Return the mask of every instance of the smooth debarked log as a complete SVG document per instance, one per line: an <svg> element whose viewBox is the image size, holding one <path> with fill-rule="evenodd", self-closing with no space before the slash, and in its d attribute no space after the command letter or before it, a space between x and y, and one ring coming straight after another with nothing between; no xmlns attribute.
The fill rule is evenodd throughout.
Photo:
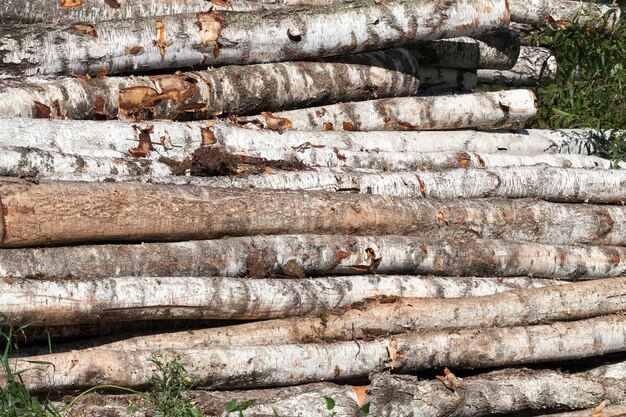
<svg viewBox="0 0 626 417"><path fill-rule="evenodd" d="M626 241L626 206L573 205L521 199L510 200L498 199L435 200L352 194L298 191L254 190L231 190L132 183L31 182L23 180L4 179L0 184L2 236L0 246L5 248L74 243L125 241L132 242L211 239L227 236L246 236L262 234L309 233L358 233L368 235L387 233L435 238L466 237L521 240L555 244L581 244L624 245Z"/></svg>
<svg viewBox="0 0 626 417"><path fill-rule="evenodd" d="M365 401L370 402L370 412L374 415L397 417L403 416L438 417L453 415L472 417L495 415L533 415L537 412L557 411L588 408L594 408L603 401L614 403L626 403L626 381L622 380L592 378L576 374L572 375L552 370L534 370L522 369L505 369L463 378L459 378L447 369L436 379L419 381L417 377L406 375L393 375L386 373L375 376L370 384ZM607 417L614 414L595 413L591 410L586 414L571 413L549 415L564 416Z"/></svg>
<svg viewBox="0 0 626 417"><path fill-rule="evenodd" d="M279 123L286 128L309 131L340 130L351 131L398 130L434 130L459 129L473 127L495 127L511 125L523 122L533 117L536 112L536 99L531 90L510 90L506 91L452 95L394 98L331 105L239 118L243 122L256 122L267 128Z"/></svg>
<svg viewBox="0 0 626 417"><path fill-rule="evenodd" d="M41 149L71 154L101 156L117 158L130 155L129 149L150 144L154 150L145 156L156 160L161 156L177 160L190 156L201 145L220 147L233 152L247 152L258 149L289 147L296 148L311 146L318 147L327 147L353 151L366 150L390 152L431 152L458 151L502 154L525 155L561 153L588 154L596 131L589 129L564 129L560 130L524 129L504 130L413 131L361 132L337 131L313 132L286 130L281 133L272 130L248 129L227 123L197 122L174 122L154 121L132 124L120 121L46 120L42 119L9 118L1 119L0 146L37 147Z"/></svg>
<svg viewBox="0 0 626 417"><path fill-rule="evenodd" d="M133 120L168 119L178 120L205 119L223 115L238 115L253 114L264 111L276 111L348 101L357 101L387 97L416 95L419 86L417 60L405 49L394 49L371 54L360 54L356 57L367 63L376 57L381 64L375 67L362 64L306 62L273 63L243 66L234 65L206 70L167 75L127 77L110 77L86 79L65 77L57 79L0 83L0 117L16 117L88 119L112 119L117 118Z"/></svg>
<svg viewBox="0 0 626 417"><path fill-rule="evenodd" d="M477 79L478 83L482 83L517 86L536 86L549 84L555 79L557 71L557 63L556 58L549 49L538 47L522 46L518 60L514 67L509 70L477 70Z"/></svg>
<svg viewBox="0 0 626 417"><path fill-rule="evenodd" d="M0 282L2 313L6 318L5 325L54 326L110 321L155 320L219 320L256 320L321 314L336 308L345 307L379 297L392 300L398 297L418 298L441 297L467 297L522 288L526 285L537 286L553 284L550 280L518 278L505 279L404 276L373 276L328 277L304 279L304 273L292 266L291 274L273 279L256 278L252 279L225 277L134 277L61 279L12 278ZM577 284L584 287L604 289L603 281ZM607 314L620 298L615 297L603 306ZM616 283L615 288L622 288L621 281L614 279L606 282ZM581 308L580 314L591 313L589 309ZM584 300L579 300L572 305L584 305ZM202 332L196 335L201 338ZM575 313L569 316L575 318Z"/></svg>
<svg viewBox="0 0 626 417"><path fill-rule="evenodd" d="M626 317L622 315L610 315L585 320L528 326L459 330L453 333L446 331L410 332L369 341L279 345L213 347L202 349L166 350L165 354L181 355L183 365L198 375L197 385L213 389L234 389L294 385L303 383L353 378L364 379L373 372L392 370L407 372L447 367L470 368L505 366L585 358L626 350ZM14 372L19 372L26 389L34 391L79 389L104 384L109 384L134 388L146 385L155 368L153 363L148 360L149 350L121 351L98 349L85 349L56 354L41 355L13 361ZM0 374L0 384L6 384L6 376Z"/></svg>
<svg viewBox="0 0 626 417"><path fill-rule="evenodd" d="M29 277L46 276L58 278L77 276L82 278L117 277L220 276L261 278L298 274L307 276L354 275L366 273L391 274L469 276L531 276L574 280L606 278L626 275L626 248L613 246L560 246L502 240L485 240L465 239L455 236L441 241L428 237L392 236L279 235L229 238L214 240L165 243L147 243L136 245L93 245L24 249L7 249L0 251L0 276Z"/></svg>
<svg viewBox="0 0 626 417"><path fill-rule="evenodd" d="M325 311L314 316L285 318L198 330L135 337L100 345L97 349L114 350L162 350L241 345L250 346L273 344L294 344L359 340L369 340L380 335L394 335L412 331L447 330L451 332L461 329L519 326L589 318L607 314L619 313L624 310L626 278L616 278L604 280L574 283L570 284L500 292L489 296L442 299L380 297ZM128 320L136 314L131 307L127 307L125 316L123 309L106 314L103 309L102 319L111 319L117 316L121 320ZM33 306L30 310L36 323L40 323L46 309ZM83 316L93 321L97 320L97 312L92 316L85 310ZM55 303L47 308L54 314L59 304ZM150 319L151 308L145 307L145 319ZM177 306L163 304L162 308L172 307L174 317ZM67 324L71 324L71 317L66 315ZM192 318L194 313L190 311L188 318Z"/></svg>
<svg viewBox="0 0 626 417"><path fill-rule="evenodd" d="M447 37L470 36L490 31L509 22L508 3L504 0L458 0L445 4L432 0L395 0L383 3L372 0L360 0L350 3L340 3L326 7L317 7L250 12L235 12L216 10L195 13L88 23L7 27L0 29L0 73L29 75L40 74L96 74L102 70L110 74L137 73L153 70L258 63L317 58L389 48L418 40L429 40Z"/></svg>
<svg viewBox="0 0 626 417"><path fill-rule="evenodd" d="M252 175L235 175L206 178L189 176L132 176L77 174L51 175L46 179L58 181L104 182L108 181L179 185L191 185L218 188L253 188L283 190L315 190L333 192L385 195L403 197L440 199L501 197L506 198L537 198L548 201L578 203L609 204L622 204L626 199L623 188L626 183L626 170L610 170L563 168L555 168L543 166L512 166L496 168L464 168L435 171L409 172L381 172L369 170L321 169L289 172L285 171Z"/></svg>

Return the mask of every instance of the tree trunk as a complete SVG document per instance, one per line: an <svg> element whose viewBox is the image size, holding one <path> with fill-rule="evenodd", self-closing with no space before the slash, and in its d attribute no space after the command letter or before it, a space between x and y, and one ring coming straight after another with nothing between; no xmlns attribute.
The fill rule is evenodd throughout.
<svg viewBox="0 0 626 417"><path fill-rule="evenodd" d="M478 39L467 37L456 38L425 42L419 42L409 48L421 65L425 66L466 69L510 69L515 65L520 51L520 44L519 37L516 32L502 28L492 33L483 35Z"/></svg>
<svg viewBox="0 0 626 417"><path fill-rule="evenodd" d="M267 114L254 117L241 118L242 121L255 121L265 127L275 125L278 120L292 129L310 131L333 130L363 131L374 130L435 130L458 129L472 127L493 127L510 125L523 122L533 117L536 112L536 98L530 90L508 90L510 91L441 96L392 98L351 103L346 103Z"/></svg>
<svg viewBox="0 0 626 417"><path fill-rule="evenodd" d="M619 20L620 12L619 6L596 4L588 2L565 0L512 0L510 4L511 16L511 20L515 22L543 26L546 24L557 24L568 23L576 21L582 24L586 24L598 29L614 30ZM605 22L601 18L606 15L610 11L612 12Z"/></svg>
<svg viewBox="0 0 626 417"><path fill-rule="evenodd" d="M148 120L153 119L204 119L226 114L244 115L267 111L275 111L348 101L356 101L386 97L415 95L418 90L418 63L406 49L395 49L376 53L381 65L375 67L342 63L299 62L233 66L179 74L135 77L109 77L88 79L65 78L31 82L6 82L0 85L0 115L6 117L24 117L86 119L109 119L114 118ZM372 60L371 54L360 54L360 59L367 62Z"/></svg>
<svg viewBox="0 0 626 417"><path fill-rule="evenodd" d="M387 152L429 152L458 151L523 155L533 155L543 153L563 153L588 154L595 131L588 129L541 130L532 129L480 131L470 130L448 131L422 131L356 132L340 131L313 132L286 130L281 133L270 130L248 129L225 123L188 122L184 123L154 121L132 125L122 121L75 121L10 118L3 119L0 131L0 145L32 147L69 154L103 156L117 158L130 155L129 149L138 147L142 136L142 143L149 141L155 150L147 156L156 160L161 156L177 160L187 157L203 144L223 147L232 152L248 152L252 150L272 148L318 146L354 151L367 150L377 150Z"/></svg>
<svg viewBox="0 0 626 417"><path fill-rule="evenodd" d="M26 75L41 74L96 74L103 68L110 74L193 67L259 63L314 58L383 49L417 40L429 40L446 37L477 35L509 23L508 3L503 0L488 0L477 3L473 0L458 0L445 4L432 0L413 1L403 0L382 3L371 0L358 0L351 3L341 3L326 7L245 12L217 11L111 21L88 24L35 25L0 29L0 72Z"/></svg>
<svg viewBox="0 0 626 417"><path fill-rule="evenodd" d="M621 189L626 180L626 170L599 170L526 166L482 169L465 168L427 172L370 172L318 169L311 171L279 172L253 175L213 177L167 176L160 177L144 176L116 176L81 174L53 175L47 179L60 181L104 182L108 181L179 185L191 185L218 188L253 188L283 190L303 190L385 195L400 197L445 199L502 197L507 198L535 198L557 202L604 204L622 204L626 199Z"/></svg>
<svg viewBox="0 0 626 417"><path fill-rule="evenodd" d="M446 369L444 376L438 376L437 379L420 381L415 376L382 374L375 377L368 389L366 400L371 403L370 412L374 415L382 415L390 417L408 416L423 417L509 415L537 415L531 412L551 410L578 409L594 407L603 401L626 403L626 380L597 379L563 373L551 370L532 370L523 369L506 369L459 379ZM584 415L590 417L601 417L590 412Z"/></svg>
<svg viewBox="0 0 626 417"><path fill-rule="evenodd" d="M534 155L544 153L563 153L588 154L594 134L592 129L575 129L547 130L535 129L499 130L417 131L361 132L337 131L310 132L285 129L282 133L270 130L246 129L233 124L217 123L208 128L211 134L210 140L206 141L207 145L214 144L232 151L250 152L259 149L287 147L297 148L309 146L322 147L336 147L340 150L375 150L387 152L431 152L458 151L523 155ZM29 130L31 125L19 119L5 121L10 134L14 137L18 134L18 129ZM59 129L58 137L65 136L62 125L54 124L47 129ZM113 147L103 139L97 147ZM157 121L154 126L156 131L162 127ZM81 147L95 147L86 144ZM110 122L107 126L117 126ZM63 149L67 146L64 140Z"/></svg>
<svg viewBox="0 0 626 417"><path fill-rule="evenodd" d="M555 79L557 70L557 64L556 57L552 55L549 49L537 47L522 46L519 58L515 66L509 70L478 70L478 83L496 84L516 86L531 86L548 85Z"/></svg>
<svg viewBox="0 0 626 417"><path fill-rule="evenodd" d="M626 350L626 318L622 314L577 321L543 325L497 328L459 330L453 333L445 331L413 332L371 341L289 345L235 346L198 349L171 350L164 353L181 355L184 367L196 370L199 386L215 389L223 389L294 385L303 383L351 378L364 378L373 372L380 372L391 369L405 372L446 367L470 368L503 366L583 358ZM79 351L30 357L26 360L11 360L15 372L28 371L20 373L25 387L34 391L48 390L52 387L59 390L78 389L103 384L131 387L145 386L155 366L146 359L150 351L121 351L88 349ZM49 362L54 365L35 365L41 361ZM272 335L268 335L267 343L272 343Z"/></svg>
<svg viewBox="0 0 626 417"><path fill-rule="evenodd" d="M0 183L0 196L3 208L1 248L58 244L123 241L131 242L193 240L245 235L299 233L357 233L372 235L383 233L410 235L434 238L462 237L501 238L556 244L626 245L626 207L616 206L572 205L520 199L436 200L317 192L262 190L230 190L131 183L116 183L32 182L8 179Z"/></svg>
<svg viewBox="0 0 626 417"><path fill-rule="evenodd" d="M364 299L354 305L313 312L307 317L295 317L296 310L287 318L184 332L143 336L100 345L98 349L119 351L145 350L198 349L219 346L258 346L268 344L268 335L272 335L270 344L295 344L367 340L383 335L400 334L413 331L455 331L459 329L473 329L530 325L582 319L621 312L626 298L626 277L497 293L489 296L442 299L380 297L368 300ZM149 307L150 296L146 293L146 301L125 302L130 297L106 304L100 302L92 308L87 303L51 302L43 308L35 306L12 308L10 303L5 313L12 322L23 324L30 320L39 325L44 320L50 324L68 325L81 322L101 320L125 320L161 318L189 319L210 318L214 314L220 318L263 319L263 315L245 311L248 306L254 310L257 305L246 299L239 307L229 302L222 307L224 314L217 314L219 307L203 314L193 310L204 306L188 303L188 312L177 311L182 305L170 301L156 307ZM18 298L25 303L37 289L53 289L55 285L39 285L23 291L23 296L12 291L3 299ZM59 295L69 294L70 285L56 285ZM54 312L68 305L75 311L64 314ZM141 294L128 286L129 296Z"/></svg>
<svg viewBox="0 0 626 417"><path fill-rule="evenodd" d="M395 274L468 276L518 276L531 275L537 277L576 279L594 279L626 275L626 249L620 247L558 246L500 240L477 240L454 237L441 241L430 238L391 236L360 237L356 236L282 235L232 238L218 240L171 243L147 243L139 245L102 245L32 249L0 250L0 272L2 276L21 277L48 276L58 278L73 276L84 278L124 276L164 277L179 276L244 276L259 278L285 275L285 268L298 266L306 276L358 274L367 271L382 274Z"/></svg>
<svg viewBox="0 0 626 417"><path fill-rule="evenodd" d="M523 284L539 285L548 284L552 281L516 279L497 281L493 279L399 276L371 276L332 277L308 279L257 279L205 277L136 277L61 279L28 279L12 278L0 282L2 313L8 320L5 325L55 326L88 323L96 321L119 321L173 319L202 320L255 320L319 314L338 307L345 307L374 297L451 297L480 295L520 288ZM304 278L304 272L299 268L300 275L292 271L286 278ZM611 309L609 302L604 308Z"/></svg>

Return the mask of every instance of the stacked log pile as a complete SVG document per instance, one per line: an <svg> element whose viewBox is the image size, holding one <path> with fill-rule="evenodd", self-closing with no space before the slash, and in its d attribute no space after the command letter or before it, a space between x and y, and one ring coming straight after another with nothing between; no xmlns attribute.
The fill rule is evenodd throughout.
<svg viewBox="0 0 626 417"><path fill-rule="evenodd" d="M0 308L4 328L27 326L18 336L25 345L8 362L32 393L70 393L103 385L146 390L157 365L148 358L154 350L167 359L178 358L197 379L186 397L207 416L227 416L227 404L250 401L245 416L424 416L561 413L556 415L623 416L626 401L626 170L592 154L593 129L546 131L521 128L536 113L535 95L526 88L474 93L477 82L530 87L549 82L557 64L548 50L520 45L520 35L508 24L535 25L573 20L583 8L589 16L611 15L597 30L612 30L620 10L571 1L433 0L287 0L268 2L253 0L116 1L62 0L58 2L11 0L0 5L0 53ZM81 396L71 410L88 415L124 416L130 403L139 415L153 415L140 396L109 392Z"/></svg>

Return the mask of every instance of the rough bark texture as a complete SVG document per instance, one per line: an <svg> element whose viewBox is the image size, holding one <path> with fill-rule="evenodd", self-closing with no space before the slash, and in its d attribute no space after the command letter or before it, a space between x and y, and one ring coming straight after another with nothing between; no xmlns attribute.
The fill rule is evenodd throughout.
<svg viewBox="0 0 626 417"><path fill-rule="evenodd" d="M48 276L58 278L73 276L87 278L125 276L163 277L182 276L247 276L257 278L285 275L285 268L292 267L308 276L351 275L364 273L467 276L525 276L576 279L594 279L626 275L626 249L620 247L558 246L495 240L462 239L456 235L447 240L439 241L428 237L376 236L360 237L356 236L280 235L220 239L216 240L168 243L147 243L139 245L103 245L6 250L0 251L0 276L27 277Z"/></svg>
<svg viewBox="0 0 626 417"><path fill-rule="evenodd" d="M433 131L353 132L346 131L336 132L329 131L313 132L287 130L282 133L270 130L248 129L225 123L217 123L208 128L212 135L209 143L234 151L250 152L255 150L285 147L299 148L314 147L327 147L353 151L366 150L390 152L430 152L453 151L479 152L496 154L501 153L520 155L534 155L544 153L563 153L588 154L594 131L589 129L564 129L560 130L520 129L483 130ZM13 137L18 134L17 128L32 129L33 124L19 119L12 119L6 122ZM49 129L59 130L57 137L64 136L64 125L52 124ZM159 124L155 124L155 130L161 128ZM112 128L118 125L109 124ZM67 146L64 141L63 150Z"/></svg>
<svg viewBox="0 0 626 417"><path fill-rule="evenodd" d="M518 288L525 284L540 285L551 281L517 279L513 278L499 282L495 279L400 276L371 276L332 277L307 279L246 279L211 277L144 277L42 279L11 278L0 282L2 311L9 321L4 323L14 325L52 326L107 321L156 320L163 319L191 319L195 320L220 319L255 320L318 314L334 308L345 307L374 297L407 297L416 298L483 295ZM293 261L283 269L283 278L304 278L304 271ZM615 297L603 308L610 309L619 298ZM615 288L621 288L619 279Z"/></svg>
<svg viewBox="0 0 626 417"><path fill-rule="evenodd" d="M453 68L420 67L418 76L420 83L419 89L422 94L434 94L440 92L467 92L473 90L477 83L477 76L475 71L461 70Z"/></svg>
<svg viewBox="0 0 626 417"><path fill-rule="evenodd" d="M298 148L310 146L327 147L353 151L366 150L392 152L413 152L458 151L524 155L547 153L562 153L585 154L589 152L594 131L589 129L542 130L530 129L478 131L472 130L447 131L363 132L306 132L287 130L281 133L270 130L248 129L225 123L188 122L184 123L153 121L134 125L119 121L76 121L11 118L3 119L0 131L0 145L34 147L68 154L102 156L117 158L130 155L129 149L149 141L154 149L147 157L157 160L161 155L178 161L190 155L202 144L225 148L234 152L248 152L258 149L287 147Z"/></svg>
<svg viewBox="0 0 626 417"><path fill-rule="evenodd" d="M619 278L498 293L490 296L447 299L429 299L382 297L342 308L332 309L316 316L283 318L209 329L137 337L99 346L102 350L138 350L197 349L218 346L259 346L271 344L298 344L316 342L330 342L360 340L370 340L376 336L399 334L412 331L445 330L452 332L462 329L519 326L546 323L562 320L575 320L622 312L626 298L626 278ZM100 317L105 320L114 319L127 320L140 318L142 310L144 319L150 319L156 308L122 307L116 310L112 307L87 309L76 303L64 303L78 307L75 317L96 320ZM22 309L23 313L9 307L6 314L18 323L31 317L38 325L49 310L54 315L57 308L64 308L59 302L42 308ZM232 313L238 307L225 303L224 310L231 309L224 314L223 318L264 318ZM71 324L73 317L69 314L49 317L52 325L58 316L59 324ZM185 318L183 314L177 315L177 305L170 303L158 307L170 310L171 318ZM26 291L23 300L33 300L27 293L45 286L39 286ZM186 318L200 318L201 314L188 311ZM67 284L57 294L67 294ZM130 293L139 294L134 288L129 287ZM242 302L241 309L247 308Z"/></svg>
<svg viewBox="0 0 626 417"><path fill-rule="evenodd" d="M626 416L626 406L620 405L604 405L604 402L594 407L586 410L575 411L560 413L553 413L540 416L541 417L622 417Z"/></svg>
<svg viewBox="0 0 626 417"><path fill-rule="evenodd" d="M420 65L436 67L468 69L510 69L515 65L520 51L520 44L519 37L516 32L502 28L493 33L484 35L477 39L466 37L456 38L425 42L420 42L410 47L411 52L415 55Z"/></svg>
<svg viewBox="0 0 626 417"><path fill-rule="evenodd" d="M516 124L529 119L536 114L536 98L530 90L510 90L498 92L437 96L392 98L351 103L346 103L274 113L241 119L243 121L255 121L265 127L272 126L278 120L288 127L298 130L314 131L331 130L434 130L457 129L472 127L495 127Z"/></svg>
<svg viewBox="0 0 626 417"><path fill-rule="evenodd" d="M454 333L436 331L430 332L412 332L372 341L319 344L218 347L202 349L170 350L165 353L180 354L184 365L199 375L198 385L210 388L239 388L290 385L312 382L350 378L363 378L373 372L380 372L391 369L405 371L446 367L490 367L583 358L626 350L626 316L614 315L572 322L561 322L549 325L461 330ZM106 384L134 387L144 386L154 370L154 365L146 359L148 351L87 350L44 355L13 361L17 372L26 369L21 375L26 388L35 391L47 390L52 387L62 390ZM34 365L31 361L46 361L55 365Z"/></svg>
<svg viewBox="0 0 626 417"><path fill-rule="evenodd" d="M380 414L388 417L411 416L415 417L464 416L509 415L547 410L556 410L577 409L594 407L603 401L626 403L626 380L596 379L567 374L550 370L531 370L522 368L502 370L465 378L457 378L446 369L446 374L435 380L418 381L416 377L405 375L391 375L387 373L376 376L369 387L366 399L371 404L370 411L374 416ZM599 417L605 415L589 413L587 417Z"/></svg>
<svg viewBox="0 0 626 417"><path fill-rule="evenodd" d="M576 20L580 23L588 24L598 29L603 29L612 30L619 20L620 10L617 5L613 6L580 1L560 0L510 0L511 20L515 22L542 26L546 24L559 23L568 23ZM606 21L600 19L610 11L612 12Z"/></svg>
<svg viewBox="0 0 626 417"><path fill-rule="evenodd" d="M193 240L245 235L299 233L359 233L369 235L384 233L410 235L435 238L456 237L502 238L556 244L581 244L622 245L626 243L626 206L571 205L519 199L515 200L495 199L439 200L298 191L254 190L231 190L132 183L31 182L7 179L0 184L0 196L3 210L1 246L6 248L56 244L123 240L127 242Z"/></svg>
<svg viewBox="0 0 626 417"><path fill-rule="evenodd" d="M396 49L376 53L380 65L373 67L362 64L308 62L277 63L227 67L168 75L132 77L110 77L86 79L74 78L51 79L31 82L6 81L0 84L0 117L22 117L86 119L109 119L114 118L147 120L152 119L170 119L177 120L202 119L231 114L239 115L254 114L263 111L276 111L348 101L356 101L387 97L415 95L418 90L418 64L414 57L405 49ZM358 54L361 60L369 62L374 54Z"/></svg>
<svg viewBox="0 0 626 417"><path fill-rule="evenodd" d="M40 74L97 74L102 67L110 74L190 67L256 63L313 58L382 49L417 40L428 40L447 37L476 35L507 24L509 20L508 3L504 0L458 0L445 4L432 0L413 1L403 0L381 3L374 0L359 0L320 8L289 9L255 12L214 11L156 17L116 20L91 24L22 26L0 29L0 71L27 75Z"/></svg>
<svg viewBox="0 0 626 417"><path fill-rule="evenodd" d="M496 84L518 86L531 86L546 85L552 82L556 76L557 68L557 63L556 58L548 48L522 46L518 60L514 67L509 70L477 70L478 83Z"/></svg>
<svg viewBox="0 0 626 417"><path fill-rule="evenodd" d="M192 185L219 188L254 188L284 190L314 190L436 199L501 197L506 198L539 198L547 201L576 203L621 204L626 200L623 190L626 185L626 170L599 170L526 166L480 169L465 168L428 172L370 172L317 169L313 171L280 172L243 176L227 176L207 178L182 176L116 176L81 174L53 175L47 178L58 181L104 182L108 181L162 184Z"/></svg>

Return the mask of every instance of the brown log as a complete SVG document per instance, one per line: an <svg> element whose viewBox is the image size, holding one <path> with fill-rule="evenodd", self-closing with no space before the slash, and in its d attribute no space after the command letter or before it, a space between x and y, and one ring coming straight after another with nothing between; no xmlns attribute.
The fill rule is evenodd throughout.
<svg viewBox="0 0 626 417"><path fill-rule="evenodd" d="M0 246L7 248L68 243L126 241L132 242L212 239L227 236L298 233L358 233L370 235L384 233L440 238L471 236L492 239L500 238L558 244L626 245L626 207L615 206L572 205L520 199L432 200L315 192L263 190L231 190L130 183L111 183L33 182L6 179L0 183L2 236Z"/></svg>

